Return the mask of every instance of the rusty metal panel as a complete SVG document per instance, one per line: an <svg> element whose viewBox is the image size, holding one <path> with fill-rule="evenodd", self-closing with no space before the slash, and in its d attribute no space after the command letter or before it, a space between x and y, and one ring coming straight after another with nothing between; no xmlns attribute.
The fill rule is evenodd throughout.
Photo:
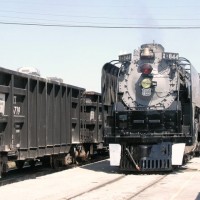
<svg viewBox="0 0 200 200"><path fill-rule="evenodd" d="M27 149L28 146L27 141L28 136L27 133L27 120L28 114L27 116L28 110L28 97L27 93L28 85L28 79L27 77L23 77L16 75L14 75L13 78L14 81L13 86L13 127L12 136L14 148L19 149Z"/></svg>
<svg viewBox="0 0 200 200"><path fill-rule="evenodd" d="M8 151L9 149L13 147L10 145L12 141L11 139L12 127L12 114L13 116L12 109L12 75L7 71L0 68L1 69L0 72L0 151Z"/></svg>
<svg viewBox="0 0 200 200"><path fill-rule="evenodd" d="M54 119L53 123L54 123L53 137L54 149L54 153L59 153L59 148L56 148L60 146L61 128L60 129L61 115L61 106L60 102L61 98L61 86L59 85L54 85L54 105L53 103L54 109Z"/></svg>
<svg viewBox="0 0 200 200"><path fill-rule="evenodd" d="M65 147L67 144L67 134L69 134L69 132L67 132L67 124L68 122L66 117L67 113L67 100L66 102L67 94L66 96L67 92L67 86L63 85L61 88L61 98L60 102L61 110L60 127L61 125L60 129L61 133L60 141L61 147ZM61 148L61 152L64 152L65 150L65 148Z"/></svg>
<svg viewBox="0 0 200 200"><path fill-rule="evenodd" d="M45 154L44 149L46 146L46 82L42 81L38 81L38 85L37 102L37 137L38 135L37 139L39 151L39 155Z"/></svg>
<svg viewBox="0 0 200 200"><path fill-rule="evenodd" d="M67 85L67 110L68 108L67 120L69 121L67 129L68 129L69 133L69 134L67 137L67 141L69 141L69 143L80 143L80 135L81 117L81 102L82 94L85 90L85 89L69 85Z"/></svg>
<svg viewBox="0 0 200 200"><path fill-rule="evenodd" d="M28 115L28 147L36 149L38 145L37 142L37 90L38 92L37 84L38 84L37 80L34 79L30 79L29 84L29 101L28 106L29 104Z"/></svg>
<svg viewBox="0 0 200 200"><path fill-rule="evenodd" d="M102 111L101 96L99 93L93 92L85 92L83 96L83 114L82 112L83 117L82 124L83 128L81 132L81 142L86 143L97 143L102 142Z"/></svg>
<svg viewBox="0 0 200 200"><path fill-rule="evenodd" d="M47 107L47 123L46 127L47 129L47 138L46 145L48 146L52 146L53 144L53 130L54 110L53 103L54 97L54 85L51 83L47 83L47 101L46 99Z"/></svg>

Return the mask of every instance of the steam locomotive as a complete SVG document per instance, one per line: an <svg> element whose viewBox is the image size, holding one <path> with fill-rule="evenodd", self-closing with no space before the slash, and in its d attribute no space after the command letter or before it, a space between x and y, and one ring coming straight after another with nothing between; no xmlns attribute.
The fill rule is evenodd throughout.
<svg viewBox="0 0 200 200"><path fill-rule="evenodd" d="M104 121L103 128L105 142L109 143L110 157L110 164L114 166L119 166L122 171L139 171L143 172L154 171L172 171L174 166L179 166L193 155L199 154L200 150L200 86L199 75L195 69L187 58L179 57L179 53L165 52L163 45L152 43L150 44L144 44L138 49L131 54L120 55L118 60L114 60L104 65L102 69L102 90L103 112Z"/></svg>

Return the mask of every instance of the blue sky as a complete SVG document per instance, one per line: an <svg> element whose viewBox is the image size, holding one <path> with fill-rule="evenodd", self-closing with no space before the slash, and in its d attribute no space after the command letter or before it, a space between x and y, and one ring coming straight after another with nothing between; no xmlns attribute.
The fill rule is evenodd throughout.
<svg viewBox="0 0 200 200"><path fill-rule="evenodd" d="M90 0L7 0L0 0L0 66L10 69L15 70L20 67L35 67L40 70L42 77L55 76L63 79L66 83L86 88L87 90L100 92L101 69L105 63L118 58L119 53L124 52L131 53L143 43L150 43L154 41L163 45L166 51L171 52L177 52L180 56L185 57L191 61L199 73L200 71L200 63L199 59L200 55L200 29L146 29L128 28L124 29L116 28L83 28L59 27L59 25L85 26L128 27L126 26L137 27L146 26L157 27L200 27L200 2L196 0L178 0L174 1L170 0L166 1L152 0L147 1L125 0L102 0L100 1ZM58 27L32 26L23 25L28 23L41 24L58 25ZM21 25L1 24L3 23L20 23Z"/></svg>

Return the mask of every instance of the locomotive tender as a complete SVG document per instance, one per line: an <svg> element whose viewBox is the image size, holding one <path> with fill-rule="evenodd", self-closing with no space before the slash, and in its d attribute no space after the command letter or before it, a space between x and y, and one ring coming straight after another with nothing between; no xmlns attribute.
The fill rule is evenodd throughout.
<svg viewBox="0 0 200 200"><path fill-rule="evenodd" d="M9 70L4 68L0 68L0 175L6 173L10 163L16 163L17 168L21 168L26 161L32 166L37 159L56 168L60 164L68 164L79 160L83 160L97 152L103 141L101 127L102 129L101 112L102 112L101 95L95 92L86 92L84 88L77 87L60 82L14 71Z"/></svg>
<svg viewBox="0 0 200 200"><path fill-rule="evenodd" d="M119 55L119 60L114 60L104 65L102 71L102 86L103 118L103 131L105 142L109 143L110 157L110 164L114 166L120 166L120 169L126 171L171 171L173 166L182 165L183 160L200 152L200 86L199 75L195 69L186 58L179 57L178 53L165 52L163 46L159 44L152 43L143 45L132 54Z"/></svg>

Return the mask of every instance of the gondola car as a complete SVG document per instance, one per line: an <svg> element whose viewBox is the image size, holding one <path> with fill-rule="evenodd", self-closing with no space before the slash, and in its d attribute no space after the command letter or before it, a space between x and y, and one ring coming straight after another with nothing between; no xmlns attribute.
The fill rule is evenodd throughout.
<svg viewBox="0 0 200 200"><path fill-rule="evenodd" d="M72 162L76 162L81 159L84 159L93 154L98 150L99 146L103 142L101 128L101 121L99 117L101 114L101 95L98 93L88 95L84 88L78 87L49 79L42 78L38 76L12 71L4 68L0 68L0 174L4 174L8 171L9 163L15 163L18 168L22 168L25 162L32 166L38 160L53 167L57 167L61 164L68 164ZM89 98L91 100L90 105L88 104Z"/></svg>

